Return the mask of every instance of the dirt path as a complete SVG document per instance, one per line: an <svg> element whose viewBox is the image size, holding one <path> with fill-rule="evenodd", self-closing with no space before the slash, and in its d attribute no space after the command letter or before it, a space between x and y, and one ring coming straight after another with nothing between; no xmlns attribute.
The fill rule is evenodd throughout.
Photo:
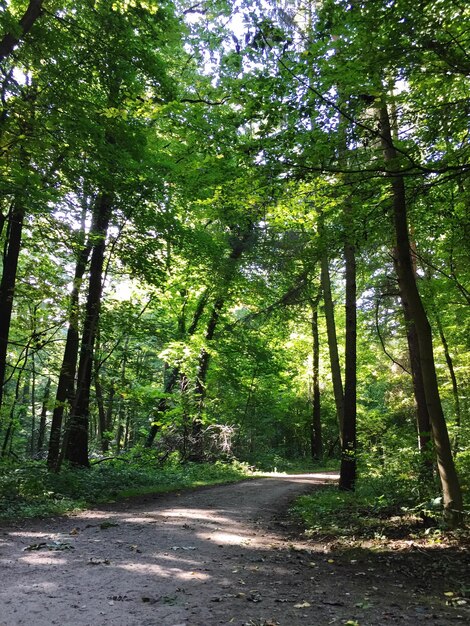
<svg viewBox="0 0 470 626"><path fill-rule="evenodd" d="M0 626L106 626L211 626L222 624L260 626L322 626L348 623L375 626L382 624L439 624L470 623L467 605L448 606L449 596L444 595L456 574L451 566L462 567L462 557L445 551L377 554L364 550L354 554L336 553L328 545L305 542L286 517L286 509L294 497L336 478L332 475L315 474L262 479L147 499L138 503L122 503L64 518L26 523L0 531Z"/></svg>

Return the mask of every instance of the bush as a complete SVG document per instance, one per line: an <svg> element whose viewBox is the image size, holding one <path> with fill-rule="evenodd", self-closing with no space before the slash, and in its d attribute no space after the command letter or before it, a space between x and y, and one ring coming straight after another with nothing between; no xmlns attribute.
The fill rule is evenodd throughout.
<svg viewBox="0 0 470 626"><path fill-rule="evenodd" d="M0 464L0 516L4 519L9 519L57 514L101 502L111 501L120 498L151 493L158 493L197 486L238 481L247 478L250 474L247 466L238 462L228 463L217 462L213 464L180 464L177 458L169 458L164 466L156 466L154 455L151 453L139 456L133 454L95 465L88 469L80 469L64 468L59 474L49 473L44 463L40 461L24 463L20 467L10 464Z"/></svg>

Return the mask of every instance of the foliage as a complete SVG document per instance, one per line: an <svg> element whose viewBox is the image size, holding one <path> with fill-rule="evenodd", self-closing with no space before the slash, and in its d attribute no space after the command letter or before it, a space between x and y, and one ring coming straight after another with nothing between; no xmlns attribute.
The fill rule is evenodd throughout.
<svg viewBox="0 0 470 626"><path fill-rule="evenodd" d="M2 463L0 467L0 501L1 519L16 519L26 517L48 516L86 507L101 502L108 502L127 497L166 492L206 485L235 482L249 478L251 474L247 466L239 462L203 464L181 464L177 455L167 461L163 466L159 465L154 453L149 451L141 451L137 454L122 455L114 460L95 465L86 471L65 467L60 474L49 473L43 462L30 462L19 465L11 463Z"/></svg>
<svg viewBox="0 0 470 626"><path fill-rule="evenodd" d="M383 539L405 539L441 532L446 528L442 516L442 500L439 496L439 486L436 482L428 483L423 487L418 474L402 469L363 471L358 481L355 493L340 491L332 487L324 488L310 495L300 496L291 512L304 522L308 536L325 536L342 540ZM466 493L468 493L469 482L464 473L460 473ZM466 509L470 514L470 501L467 497Z"/></svg>

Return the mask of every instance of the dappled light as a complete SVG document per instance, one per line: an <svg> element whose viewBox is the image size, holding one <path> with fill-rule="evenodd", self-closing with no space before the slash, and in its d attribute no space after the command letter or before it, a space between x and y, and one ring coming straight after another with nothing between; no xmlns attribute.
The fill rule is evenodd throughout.
<svg viewBox="0 0 470 626"><path fill-rule="evenodd" d="M338 479L334 472L322 479L322 474L273 477L240 484L147 500L143 503L124 503L111 509L89 511L56 521L31 522L20 529L5 529L0 563L5 574L0 599L4 607L3 618L9 624L21 623L22 615L36 614L35 623L39 626L72 622L80 626L90 623L128 625L148 624L200 626L210 626L220 623L244 624L254 620L270 620L274 623L299 625L310 619L321 626L353 617L368 625L367 615L402 615L400 606L416 606L418 613L428 619L434 611L440 613L439 624L450 623L452 607L445 604L456 570L449 569L445 549L436 547L433 557L440 566L429 570L430 547L420 549L428 579L419 583L422 594L429 594L430 608L400 583L403 571L413 572L412 554L384 550L377 554L359 546L340 551L298 535L290 537L291 521L285 514L277 515L294 496ZM347 581L349 593L336 600L330 589L341 588ZM380 590L387 580L389 595L384 598ZM447 584L439 574L441 566L446 568ZM380 601L380 614L370 608Z"/></svg>
<svg viewBox="0 0 470 626"><path fill-rule="evenodd" d="M470 133L470 3L459 0L0 0L0 524L0 626L449 626L470 621L470 588L467 580L470 500Z"/></svg>

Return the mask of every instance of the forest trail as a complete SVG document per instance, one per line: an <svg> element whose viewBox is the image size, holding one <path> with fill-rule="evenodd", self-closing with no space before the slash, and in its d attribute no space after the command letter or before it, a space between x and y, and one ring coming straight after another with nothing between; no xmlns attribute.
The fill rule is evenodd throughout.
<svg viewBox="0 0 470 626"><path fill-rule="evenodd" d="M354 553L336 552L333 544L308 542L288 519L286 510L294 497L338 478L333 474L310 474L267 478L120 503L66 517L25 522L15 527L2 528L0 536L0 626L213 626L221 624L260 626L323 626L348 623L362 626L427 623L441 626L468 622L467 606L450 606L446 594L453 575L452 565L462 567L463 560L445 549L378 552L357 548Z"/></svg>

